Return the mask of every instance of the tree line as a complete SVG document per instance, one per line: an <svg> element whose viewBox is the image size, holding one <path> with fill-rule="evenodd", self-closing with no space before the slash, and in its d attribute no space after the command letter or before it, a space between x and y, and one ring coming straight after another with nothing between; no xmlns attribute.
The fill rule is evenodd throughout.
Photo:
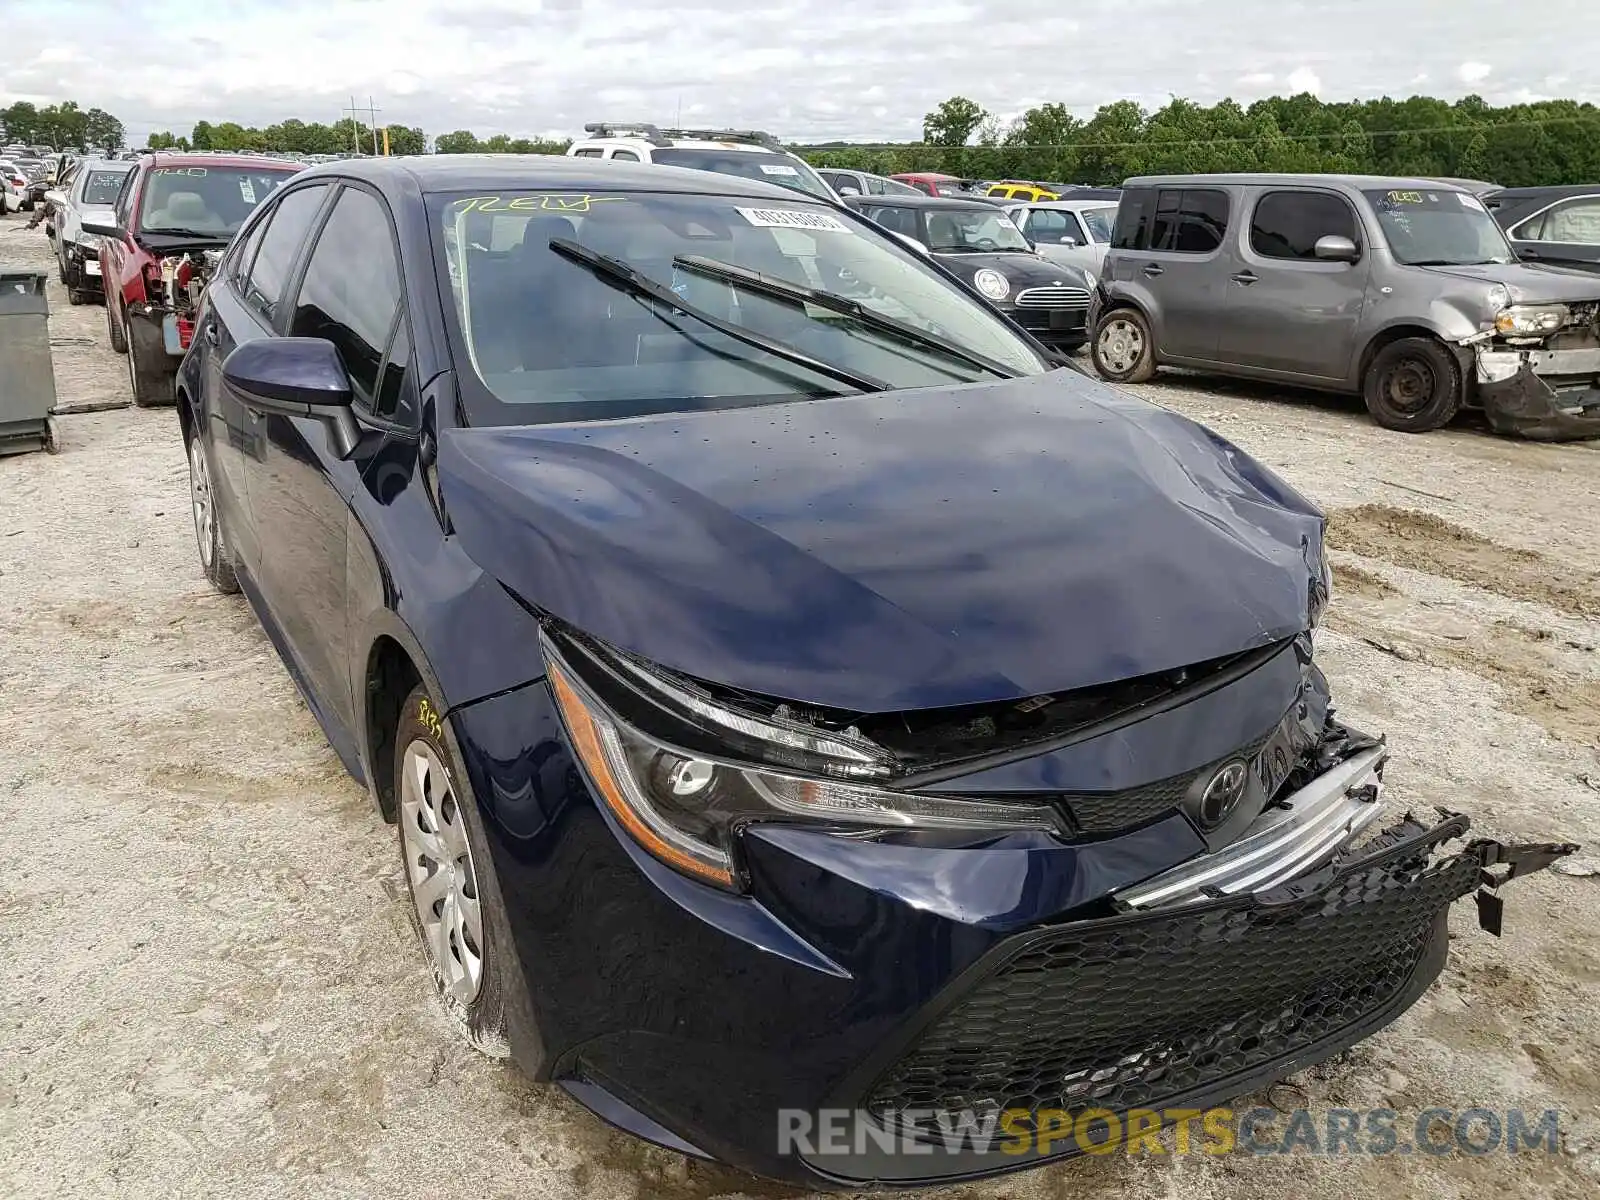
<svg viewBox="0 0 1600 1200"><path fill-rule="evenodd" d="M951 97L926 115L920 142L869 145L842 143L796 145L795 149L816 165L854 168L888 174L918 170L981 178L1023 178L1106 185L1140 174L1227 171L1324 172L1476 178L1511 186L1600 182L1600 110L1593 104L1559 99L1494 108L1476 95L1451 102L1424 96L1331 103L1302 94L1260 100L1245 106L1228 98L1210 106L1179 98L1152 112L1129 100L1109 103L1085 120L1055 102L1030 109L1006 125L966 96ZM229 122L198 121L187 135L158 131L146 141L151 149L243 150L308 154L373 153L374 129L346 117L331 124L290 119L261 128ZM107 112L69 102L41 107L22 101L0 110L0 124L8 140L114 152L123 145L123 124ZM434 138L437 153L562 153L571 143L456 130ZM375 130L379 152L386 131L391 154L421 154L429 149L424 129L391 124Z"/></svg>
<svg viewBox="0 0 1600 1200"><path fill-rule="evenodd" d="M1105 185L1139 174L1256 171L1461 177L1510 186L1600 182L1600 111L1594 104L1559 100L1495 107L1474 95L1452 102L1426 97L1330 103L1304 94L1264 99L1244 106L1228 98L1210 107L1179 98L1152 112L1126 100L1102 106L1091 119L1078 119L1061 103L1034 107L1006 126L968 97L954 96L925 115L921 143L867 146L836 143L799 148L813 164L887 173L937 171L975 178L1018 178Z"/></svg>
<svg viewBox="0 0 1600 1200"><path fill-rule="evenodd" d="M72 149L92 149L114 154L122 147L125 136L124 125L116 118L98 107L82 110L74 100L40 107L24 100L0 109L0 128L6 142L19 142L30 146L47 145L59 150Z"/></svg>

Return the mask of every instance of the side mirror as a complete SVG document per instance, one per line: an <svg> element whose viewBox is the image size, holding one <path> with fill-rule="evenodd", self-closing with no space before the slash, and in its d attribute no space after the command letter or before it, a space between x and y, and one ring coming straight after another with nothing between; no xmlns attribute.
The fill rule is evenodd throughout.
<svg viewBox="0 0 1600 1200"><path fill-rule="evenodd" d="M917 252L925 255L930 253L928 247L918 240L908 235L887 229L890 235Z"/></svg>
<svg viewBox="0 0 1600 1200"><path fill-rule="evenodd" d="M1350 238L1338 235L1326 235L1317 239L1314 245L1314 256L1320 260L1353 263L1359 260L1360 254L1358 247Z"/></svg>
<svg viewBox="0 0 1600 1200"><path fill-rule="evenodd" d="M84 221L81 226L83 231L88 234L101 236L120 240L124 238L124 231L116 225L90 221Z"/></svg>
<svg viewBox="0 0 1600 1200"><path fill-rule="evenodd" d="M1069 247L1077 247L1079 243L1076 238L1070 235L1062 235L1059 239L1059 244Z"/></svg>
<svg viewBox="0 0 1600 1200"><path fill-rule="evenodd" d="M225 386L238 393L246 407L271 414L320 420L328 426L330 438L341 459L351 455L361 434L351 408L353 396L349 377L334 345L326 339L297 337L264 337L239 345L223 363L222 372Z"/></svg>
<svg viewBox="0 0 1600 1200"><path fill-rule="evenodd" d="M859 188L848 185L841 185L837 190L841 196L858 196L862 194Z"/></svg>
<svg viewBox="0 0 1600 1200"><path fill-rule="evenodd" d="M65 206L67 202L65 194L57 188L50 188L45 192L44 199L48 204L59 206Z"/></svg>

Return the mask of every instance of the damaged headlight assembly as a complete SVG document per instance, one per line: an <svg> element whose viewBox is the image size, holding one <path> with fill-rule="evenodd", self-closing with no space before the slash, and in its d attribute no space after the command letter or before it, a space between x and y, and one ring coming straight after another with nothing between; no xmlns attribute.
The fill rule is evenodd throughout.
<svg viewBox="0 0 1600 1200"><path fill-rule="evenodd" d="M741 828L760 821L813 824L860 836L888 830L1063 831L1057 812L1050 806L911 794L874 786L864 780L889 773L886 755L863 739L735 711L632 660L608 656L605 662L574 647L561 647L547 633L541 638L549 682L573 749L598 800L641 847L662 862L695 879L731 891L742 890L734 843Z"/></svg>
<svg viewBox="0 0 1600 1200"><path fill-rule="evenodd" d="M1566 305L1553 304L1549 305L1515 305L1503 308L1495 315L1494 328L1499 334L1509 336L1542 336L1559 330L1570 318L1570 310Z"/></svg>

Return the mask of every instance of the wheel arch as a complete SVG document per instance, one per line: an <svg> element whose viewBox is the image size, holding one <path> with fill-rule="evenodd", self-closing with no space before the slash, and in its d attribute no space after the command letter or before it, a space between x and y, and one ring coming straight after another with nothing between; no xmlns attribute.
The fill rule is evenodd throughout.
<svg viewBox="0 0 1600 1200"><path fill-rule="evenodd" d="M1378 354L1386 347L1396 342L1410 338L1423 338L1436 342L1453 355L1463 369L1463 379L1467 378L1467 369L1470 365L1470 353L1446 336L1437 328L1424 323L1408 322L1388 326L1376 332L1365 345L1359 358L1354 383L1358 391L1363 387L1367 373Z"/></svg>

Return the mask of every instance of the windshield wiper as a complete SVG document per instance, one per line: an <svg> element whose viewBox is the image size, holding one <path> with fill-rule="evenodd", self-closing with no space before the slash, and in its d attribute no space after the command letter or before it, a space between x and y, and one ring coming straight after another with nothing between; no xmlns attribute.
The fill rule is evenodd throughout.
<svg viewBox="0 0 1600 1200"><path fill-rule="evenodd" d="M226 231L208 230L198 230L180 227L148 227L140 231L144 235L156 235L170 237L182 237L200 240L221 241L225 242L231 240L232 234Z"/></svg>
<svg viewBox="0 0 1600 1200"><path fill-rule="evenodd" d="M1016 378L1016 373L978 353L949 345L915 326L867 308L857 300L822 289L792 283L746 268L697 255L682 255L674 258L674 264L686 270L741 287L801 307L809 303L852 318L867 327L894 337L919 348L931 350L1002 378Z"/></svg>
<svg viewBox="0 0 1600 1200"><path fill-rule="evenodd" d="M630 295L646 297L684 314L729 338L863 391L880 392L891 390L889 384L872 376L830 364L783 343L745 329L689 304L668 287L643 275L623 261L591 250L565 238L552 238L548 244L551 250L591 271L596 277Z"/></svg>

